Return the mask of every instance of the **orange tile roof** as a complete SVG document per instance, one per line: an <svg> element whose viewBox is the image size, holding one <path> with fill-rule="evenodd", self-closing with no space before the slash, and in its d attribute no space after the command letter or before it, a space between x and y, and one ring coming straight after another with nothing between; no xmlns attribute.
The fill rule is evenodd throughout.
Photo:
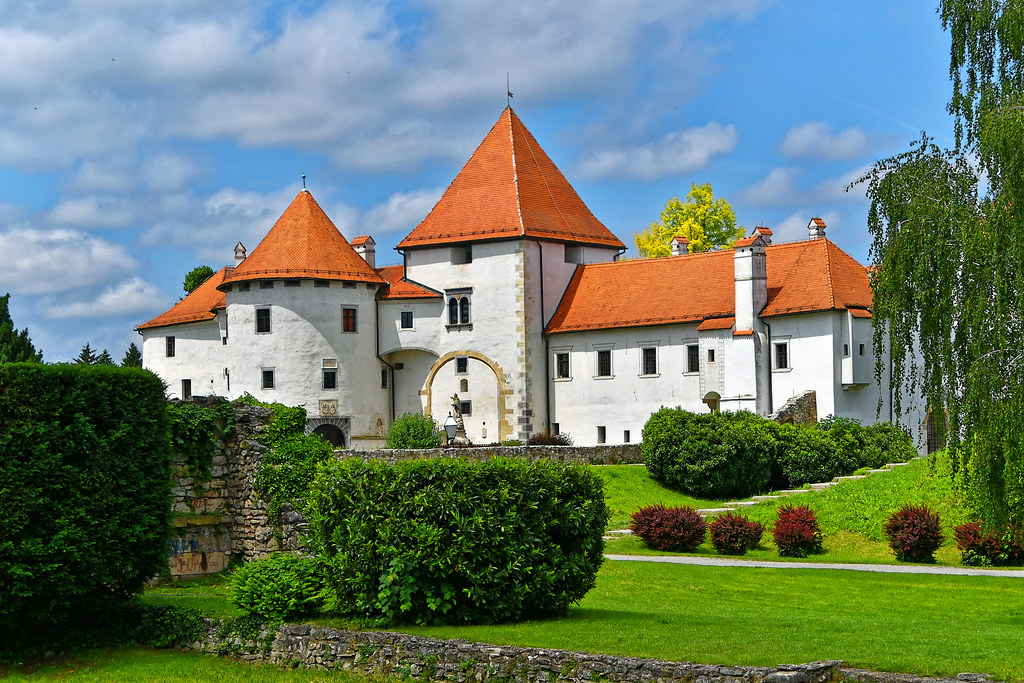
<svg viewBox="0 0 1024 683"><path fill-rule="evenodd" d="M369 241L375 243L370 235L364 235L362 236L358 236L352 239L350 243L352 247L363 245Z"/></svg>
<svg viewBox="0 0 1024 683"><path fill-rule="evenodd" d="M382 300L420 298L437 298L442 297L440 293L415 284L404 279L404 265L393 265L376 268L378 274L388 282L388 286L384 287L377 296Z"/></svg>
<svg viewBox="0 0 1024 683"><path fill-rule="evenodd" d="M704 325L718 324L708 319L724 319L735 315L734 251L730 249L675 257L634 260L578 266L547 329L549 333L707 321ZM866 269L829 240L821 239L766 246L768 300L761 317L795 313L841 309L862 310L870 308L872 297Z"/></svg>
<svg viewBox="0 0 1024 683"><path fill-rule="evenodd" d="M195 289L173 307L167 311L149 321L138 326L136 330L147 329L180 324L209 321L215 319L217 310L223 309L226 305L224 292L217 289L233 268L224 267Z"/></svg>
<svg viewBox="0 0 1024 683"><path fill-rule="evenodd" d="M771 229L767 227L763 226L756 226L755 229L759 234L770 236L774 234Z"/></svg>
<svg viewBox="0 0 1024 683"><path fill-rule="evenodd" d="M291 278L305 278L383 283L383 279L355 252L307 190L303 190L296 197L264 238L233 271L223 284L240 281Z"/></svg>
<svg viewBox="0 0 1024 683"><path fill-rule="evenodd" d="M756 241L760 238L760 235L756 235L745 238L737 240L733 245L733 247L743 247L752 245Z"/></svg>
<svg viewBox="0 0 1024 683"><path fill-rule="evenodd" d="M505 109L499 119L426 217L396 248L403 249L480 240L525 237L612 247L624 250L625 245L592 214L569 183L515 114L510 107Z"/></svg>
<svg viewBox="0 0 1024 683"><path fill-rule="evenodd" d="M704 320L698 327L698 331L704 331L726 329L732 328L735 323L735 317L730 315L729 317L717 318L709 318Z"/></svg>

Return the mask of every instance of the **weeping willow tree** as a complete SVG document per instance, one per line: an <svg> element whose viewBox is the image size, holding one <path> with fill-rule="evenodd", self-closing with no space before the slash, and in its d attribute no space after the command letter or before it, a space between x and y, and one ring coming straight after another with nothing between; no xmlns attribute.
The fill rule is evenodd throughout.
<svg viewBox="0 0 1024 683"><path fill-rule="evenodd" d="M905 153L880 162L863 178L871 204L868 220L872 246L876 359L891 342L893 384L913 395L923 395L933 411L948 416L946 434L955 465L957 488L968 511L990 524L1024 523L1024 222L1024 3L1020 0L942 0L938 12L951 37L950 74L954 91L948 109L955 118L955 149L942 151L925 135Z"/></svg>

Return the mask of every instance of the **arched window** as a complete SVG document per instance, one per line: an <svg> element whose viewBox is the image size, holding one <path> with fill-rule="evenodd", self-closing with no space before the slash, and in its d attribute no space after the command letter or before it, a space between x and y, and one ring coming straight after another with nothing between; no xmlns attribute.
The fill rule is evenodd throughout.
<svg viewBox="0 0 1024 683"><path fill-rule="evenodd" d="M448 303L449 319L449 324L454 325L459 324L459 307L458 300L454 297L450 298Z"/></svg>
<svg viewBox="0 0 1024 683"><path fill-rule="evenodd" d="M470 321L470 304L468 296L463 296L459 302L460 320L460 324L468 324Z"/></svg>

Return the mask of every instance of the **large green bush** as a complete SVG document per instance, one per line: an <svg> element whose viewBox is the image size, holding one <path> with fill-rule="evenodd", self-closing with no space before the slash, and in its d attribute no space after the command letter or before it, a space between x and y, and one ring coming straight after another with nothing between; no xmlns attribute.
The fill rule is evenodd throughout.
<svg viewBox="0 0 1024 683"><path fill-rule="evenodd" d="M338 610L385 622L462 623L498 623L562 613L592 588L602 559L602 535L607 519L602 480L588 466L502 458L477 463L459 459L423 459L390 465L353 459L328 463L319 470L307 507L311 546L328 567L328 583Z"/></svg>
<svg viewBox="0 0 1024 683"><path fill-rule="evenodd" d="M641 449L646 465L654 478L669 487L698 497L717 499L735 496L748 496L766 489L770 481L775 442L764 420L748 413L722 414L718 413L696 414L677 408L663 408L651 416L644 428Z"/></svg>
<svg viewBox="0 0 1024 683"><path fill-rule="evenodd" d="M42 647L88 629L98 615L121 610L148 579L167 567L167 533L170 511L169 443L167 410L162 380L146 370L108 366L0 364L0 651Z"/></svg>
<svg viewBox="0 0 1024 683"><path fill-rule="evenodd" d="M837 476L848 474L857 469L855 446L847 441L845 435L841 436L838 446L830 431L825 431L793 424L780 424L771 427L777 443L776 459L783 478L782 484L793 489L809 483L830 481Z"/></svg>
<svg viewBox="0 0 1024 683"><path fill-rule="evenodd" d="M267 557L245 564L231 576L230 601L241 609L269 620L287 620L315 613L322 604L324 576L322 563L316 557L303 557L286 553L276 553Z"/></svg>
<svg viewBox="0 0 1024 683"><path fill-rule="evenodd" d="M393 421L387 433L385 447L391 449L416 449L439 448L443 442L442 433L436 421L431 417L417 413L405 413Z"/></svg>

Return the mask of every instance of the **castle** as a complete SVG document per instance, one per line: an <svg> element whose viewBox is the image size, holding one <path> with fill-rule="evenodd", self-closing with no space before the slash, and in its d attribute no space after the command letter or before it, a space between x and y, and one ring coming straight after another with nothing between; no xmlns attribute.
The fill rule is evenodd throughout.
<svg viewBox="0 0 1024 683"><path fill-rule="evenodd" d="M174 307L137 328L143 339L144 364L167 382L170 396L251 394L262 400L306 407L310 429L338 445L365 449L381 445L391 420L405 412L426 413L443 423L457 394L469 438L478 444L520 438L542 431L569 434L578 445L636 442L649 415L665 404L695 411L745 409L767 415L797 394L813 389L819 416L834 414L872 422L893 417L887 376L876 382L871 313L872 295L867 270L827 238L823 221L812 219L807 241L773 245L769 228L759 228L729 249L688 255L684 238L673 240L673 257L620 261L626 247L589 210L510 107L506 109L429 214L397 246L404 263L376 268L374 242L368 235L347 242L306 189L300 192L252 253L236 245L234 266L223 268ZM903 420L916 429L920 414Z"/></svg>

